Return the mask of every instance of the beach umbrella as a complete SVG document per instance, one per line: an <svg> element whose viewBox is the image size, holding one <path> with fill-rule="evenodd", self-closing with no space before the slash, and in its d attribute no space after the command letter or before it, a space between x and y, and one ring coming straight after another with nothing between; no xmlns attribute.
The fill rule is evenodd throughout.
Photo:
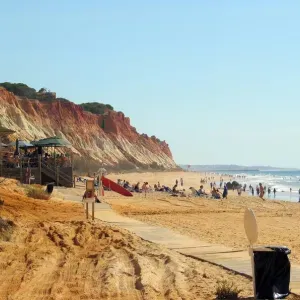
<svg viewBox="0 0 300 300"><path fill-rule="evenodd" d="M29 142L21 140L18 140L14 141L16 142L12 142L8 145L11 146L15 146L16 148L17 141L18 141L18 148L27 148L34 147L34 145Z"/></svg>
<svg viewBox="0 0 300 300"><path fill-rule="evenodd" d="M59 136L55 136L53 137L47 138L36 141L32 141L31 143L35 146L48 147L71 147L72 145L69 141L63 138L57 137Z"/></svg>

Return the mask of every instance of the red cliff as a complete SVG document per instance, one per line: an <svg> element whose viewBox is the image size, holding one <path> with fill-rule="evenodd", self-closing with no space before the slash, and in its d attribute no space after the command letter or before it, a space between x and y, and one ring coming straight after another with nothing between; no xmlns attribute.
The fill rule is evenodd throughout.
<svg viewBox="0 0 300 300"><path fill-rule="evenodd" d="M73 152L84 158L90 158L98 162L102 165L113 166L121 165L145 167L150 166L160 166L168 169L176 167L175 163L168 145L165 141L161 141L154 136L150 137L144 134L139 134L134 127L131 126L129 118L125 117L122 112L108 111L103 115L97 115L84 111L80 106L70 102L53 101L49 102L42 102L35 100L20 99L0 86L0 125L7 127L16 131L16 136L21 139L29 140L29 141L55 135L60 135L68 139L73 145Z"/></svg>

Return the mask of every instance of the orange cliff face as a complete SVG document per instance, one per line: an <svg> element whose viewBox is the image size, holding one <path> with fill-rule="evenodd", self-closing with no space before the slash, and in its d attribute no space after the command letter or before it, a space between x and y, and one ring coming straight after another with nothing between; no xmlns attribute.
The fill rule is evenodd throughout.
<svg viewBox="0 0 300 300"><path fill-rule="evenodd" d="M29 141L56 135L63 136L73 144L72 151L83 157L99 161L99 165L116 166L120 164L125 165L144 167L154 165L158 165L168 169L177 167L176 166L167 143L159 141L155 136L149 137L146 135L137 133L136 129L130 125L130 119L126 117L120 112L109 111L103 115L98 115L83 111L81 107L71 102L62 102L58 101L48 102L40 102L36 100L28 100L20 99L0 86L0 125L7 127L16 131L16 137Z"/></svg>

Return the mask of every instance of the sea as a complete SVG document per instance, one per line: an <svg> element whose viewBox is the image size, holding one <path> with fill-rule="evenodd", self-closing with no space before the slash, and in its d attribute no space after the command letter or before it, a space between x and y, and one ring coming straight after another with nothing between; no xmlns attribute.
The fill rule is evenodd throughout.
<svg viewBox="0 0 300 300"><path fill-rule="evenodd" d="M268 188L270 187L272 192L268 197L268 193L265 194L265 198L288 201L299 202L300 200L300 195L299 191L300 187L300 171L277 171L273 170L267 171L257 171L220 171L218 172L214 171L214 173L232 175L234 180L243 185L246 184L247 188L246 192L250 194L249 187L250 183L255 189L258 184L261 183ZM277 190L275 197L273 191L274 187ZM292 190L290 193L290 188Z"/></svg>

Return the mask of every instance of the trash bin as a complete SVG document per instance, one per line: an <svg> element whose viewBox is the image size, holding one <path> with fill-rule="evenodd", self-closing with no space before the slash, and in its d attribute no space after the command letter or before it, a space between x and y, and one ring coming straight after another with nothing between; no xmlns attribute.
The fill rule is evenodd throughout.
<svg viewBox="0 0 300 300"><path fill-rule="evenodd" d="M49 183L48 185L47 183L47 187L46 190L48 194L51 194L53 192L54 184L55 183Z"/></svg>
<svg viewBox="0 0 300 300"><path fill-rule="evenodd" d="M256 295L256 299L283 299L289 295L290 271L290 262L288 256L291 252L291 250L284 246L265 246L261 248L253 248L255 277Z"/></svg>

